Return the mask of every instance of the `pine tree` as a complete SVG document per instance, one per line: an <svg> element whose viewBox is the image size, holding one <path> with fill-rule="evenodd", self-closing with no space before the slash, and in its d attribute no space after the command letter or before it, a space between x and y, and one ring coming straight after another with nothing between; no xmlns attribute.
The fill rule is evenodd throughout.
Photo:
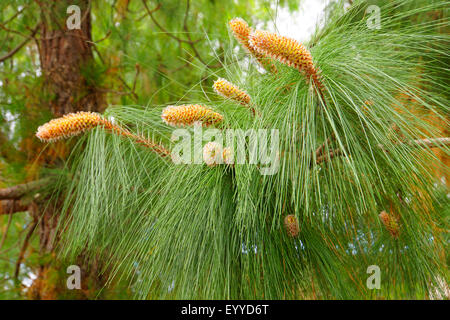
<svg viewBox="0 0 450 320"><path fill-rule="evenodd" d="M442 135L441 128L449 125L444 61L448 61L448 38L438 29L448 27L447 16L420 23L410 23L430 13L445 12L446 2L397 0L381 6L381 28L369 28L365 17L367 2L356 2L347 10L334 10L324 27L315 34L309 43L303 44L284 35L258 30L238 19L249 32L240 33L230 24L231 31L246 48L253 64L241 65L230 54L213 89L221 95L205 96L204 100L180 102L177 106L144 108L125 106L110 108L96 117L98 126L73 116L69 126L59 128L56 119L51 134L41 130L38 136L52 139L88 131L78 140L68 164L72 173L72 180L66 192L65 212L72 217L65 220L63 254L69 257L88 250L88 260L100 256L108 260L114 276L129 279L137 298L289 299L306 298L423 298L437 281L448 277L445 257L448 199L442 198L434 186L433 166L440 162L433 150L449 154L450 138ZM271 175L261 175L261 164L220 161L230 156L219 139L214 146L203 143L200 147L209 162L198 164L174 164L163 150L174 150L173 125L183 125L189 134L200 129L199 122L222 133L229 129L279 130L279 149L274 159L280 162L278 171ZM366 285L367 267L380 266L383 287L377 292ZM448 175L448 168L440 164L443 172ZM234 143L229 150L236 155Z"/></svg>

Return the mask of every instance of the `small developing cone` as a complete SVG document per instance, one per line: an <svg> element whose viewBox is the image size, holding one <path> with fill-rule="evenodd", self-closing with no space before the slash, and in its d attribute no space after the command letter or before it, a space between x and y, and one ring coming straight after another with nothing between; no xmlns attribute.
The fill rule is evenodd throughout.
<svg viewBox="0 0 450 320"><path fill-rule="evenodd" d="M36 135L41 141L48 142L53 142L62 139L67 138L81 134L89 130L99 126L109 131L119 135L131 138L136 142L145 146L151 149L163 157L169 156L171 154L164 147L134 134L123 128L103 118L100 114L92 112L85 112L81 111L76 113L71 113L59 118L53 119L38 128Z"/></svg>
<svg viewBox="0 0 450 320"><path fill-rule="evenodd" d="M219 143L215 142L209 142L204 146L203 151L203 157L204 161L207 165L211 167L216 165L222 163L222 151L223 153L222 147Z"/></svg>
<svg viewBox="0 0 450 320"><path fill-rule="evenodd" d="M259 63L265 68L269 68L272 72L276 73L277 71L275 66L267 59L266 59L265 55L260 53L249 45L249 35L251 34L252 30L248 25L246 21L240 18L235 18L231 20L230 19L229 24L230 28L234 36L249 53L256 58Z"/></svg>
<svg viewBox="0 0 450 320"><path fill-rule="evenodd" d="M203 126L208 126L212 125L217 124L223 121L223 116L220 114L213 111L208 107L202 105L196 104L189 105L169 106L163 110L161 117L164 122L169 125L174 126L185 126L192 125L197 122L201 122Z"/></svg>
<svg viewBox="0 0 450 320"><path fill-rule="evenodd" d="M287 215L284 220L284 224L287 232L290 237L297 237L300 231L299 224L297 219L295 215Z"/></svg>
<svg viewBox="0 0 450 320"><path fill-rule="evenodd" d="M306 75L308 78L311 77L316 85L321 89L322 86L319 80L319 72L314 66L311 54L302 44L293 39L282 36L266 31L256 30L249 35L249 44L254 50L267 57L270 57L279 61L282 63L295 68Z"/></svg>
<svg viewBox="0 0 450 320"><path fill-rule="evenodd" d="M225 147L223 150L222 154L223 162L226 164L230 165L234 164L234 153L231 147Z"/></svg>
<svg viewBox="0 0 450 320"><path fill-rule="evenodd" d="M379 215L379 217L383 224L389 232L393 238L397 238L399 234L399 225L396 218L394 216L390 215L385 211L382 211Z"/></svg>

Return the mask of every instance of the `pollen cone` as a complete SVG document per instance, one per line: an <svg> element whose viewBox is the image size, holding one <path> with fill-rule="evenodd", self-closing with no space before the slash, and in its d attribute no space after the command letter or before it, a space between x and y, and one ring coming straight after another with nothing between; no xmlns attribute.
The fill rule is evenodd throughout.
<svg viewBox="0 0 450 320"><path fill-rule="evenodd" d="M251 33L249 37L249 44L254 50L263 55L277 60L284 64L295 68L306 75L307 77L311 77L317 86L321 87L321 84L319 80L319 72L314 66L311 53L307 50L305 46L293 39L289 38L266 31L257 30Z"/></svg>
<svg viewBox="0 0 450 320"><path fill-rule="evenodd" d="M259 63L265 68L270 70L275 73L277 72L276 67L266 58L264 54L262 54L249 45L249 36L253 30L248 26L247 22L240 18L233 18L229 23L230 28L234 36L249 53L256 58Z"/></svg>
<svg viewBox="0 0 450 320"><path fill-rule="evenodd" d="M170 156L170 152L160 145L144 138L134 134L102 117L100 114L92 112L85 112L81 111L76 113L71 113L59 118L53 119L38 128L36 135L41 141L48 142L53 142L62 139L78 135L83 133L98 126L102 127L107 130L118 135L131 138L135 142L151 149L162 157Z"/></svg>
<svg viewBox="0 0 450 320"><path fill-rule="evenodd" d="M251 101L250 96L244 91L235 85L228 81L222 78L219 78L214 82L213 87L216 93L220 95L225 98L233 100L244 105L249 105Z"/></svg>
<svg viewBox="0 0 450 320"><path fill-rule="evenodd" d="M382 211L379 215L379 217L383 224L389 232L390 233L392 237L397 238L399 234L399 226L396 218L385 211Z"/></svg>
<svg viewBox="0 0 450 320"><path fill-rule="evenodd" d="M41 141L51 142L65 138L78 135L88 130L100 125L104 125L108 126L109 122L103 119L99 114L91 112L78 112L67 114L60 118L53 119L38 128L36 135Z"/></svg>
<svg viewBox="0 0 450 320"><path fill-rule="evenodd" d="M174 126L185 126L192 125L196 122L201 122L204 126L208 126L222 122L223 119L222 115L213 111L208 107L202 105L196 104L189 105L169 106L163 110L161 117L164 122L169 125Z"/></svg>

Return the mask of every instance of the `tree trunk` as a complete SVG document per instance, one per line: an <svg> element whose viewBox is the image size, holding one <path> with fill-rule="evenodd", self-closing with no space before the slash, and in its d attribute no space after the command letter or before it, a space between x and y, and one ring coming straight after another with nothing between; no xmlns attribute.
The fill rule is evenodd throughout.
<svg viewBox="0 0 450 320"><path fill-rule="evenodd" d="M51 97L43 107L48 109L55 118L68 113L79 111L103 111L105 103L104 95L98 91L87 75L95 67L93 58L91 38L91 20L89 4L88 0L60 0L56 1L39 1L41 15L40 36L37 42L40 58L41 69L45 80L43 84L43 91ZM34 203L28 210L33 217L39 221L38 227L39 235L40 255L52 257L51 263L40 265L37 277L28 292L29 299L56 299L61 296L65 297L88 298L89 294L88 287L81 290L74 290L67 296L68 292L65 279L69 276L65 271L65 267L55 260L54 249L58 239L57 228L60 204L56 199L53 205ZM79 29L68 30L66 20L72 15L67 13L67 8L72 5L77 5L81 10L81 24ZM82 276L86 277L89 272L85 266L79 265L82 269ZM80 260L72 264L81 264ZM55 281L55 273L59 279ZM40 157L47 158L45 154Z"/></svg>
<svg viewBox="0 0 450 320"><path fill-rule="evenodd" d="M66 21L69 16L66 9L77 1L46 1L41 3L41 37L39 41L39 48L41 67L45 76L47 89L54 94L54 98L50 101L50 108L55 117L68 113L82 110L95 111L102 111L104 104L104 97L83 75L83 69L88 72L93 63L90 10L88 6L89 0L78 1L78 5L81 10L81 22L80 29L67 30Z"/></svg>

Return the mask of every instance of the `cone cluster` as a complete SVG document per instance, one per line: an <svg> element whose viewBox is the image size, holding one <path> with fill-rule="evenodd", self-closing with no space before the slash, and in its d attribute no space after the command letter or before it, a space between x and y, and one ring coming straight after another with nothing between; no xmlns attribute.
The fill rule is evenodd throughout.
<svg viewBox="0 0 450 320"><path fill-rule="evenodd" d="M265 67L270 66L275 67L269 60L272 58L297 69L313 79L316 84L320 85L318 72L313 63L311 54L303 45L292 39L265 31L253 31L242 18L234 18L229 23L230 29L238 41ZM170 154L164 147L149 140L134 134L122 127L118 126L103 118L100 114L91 112L78 112L68 114L60 118L54 119L38 128L36 135L40 140L50 142L80 134L95 127L100 126L113 133L131 138L136 142L152 149L159 154L164 157ZM198 122L205 126L217 125L223 121L223 116L204 105L198 104L191 104L187 105L168 106L162 111L161 118L167 124L173 126L189 126ZM250 108L255 115L257 113L251 105L251 97L242 89L223 78L219 78L214 83L213 87L216 93L224 97L235 101ZM234 156L231 148L224 148L216 143L208 143L204 149L204 160L209 165L216 165L218 158L228 164L233 164ZM286 229L291 236L298 234L298 222L294 215L288 215L285 220Z"/></svg>

